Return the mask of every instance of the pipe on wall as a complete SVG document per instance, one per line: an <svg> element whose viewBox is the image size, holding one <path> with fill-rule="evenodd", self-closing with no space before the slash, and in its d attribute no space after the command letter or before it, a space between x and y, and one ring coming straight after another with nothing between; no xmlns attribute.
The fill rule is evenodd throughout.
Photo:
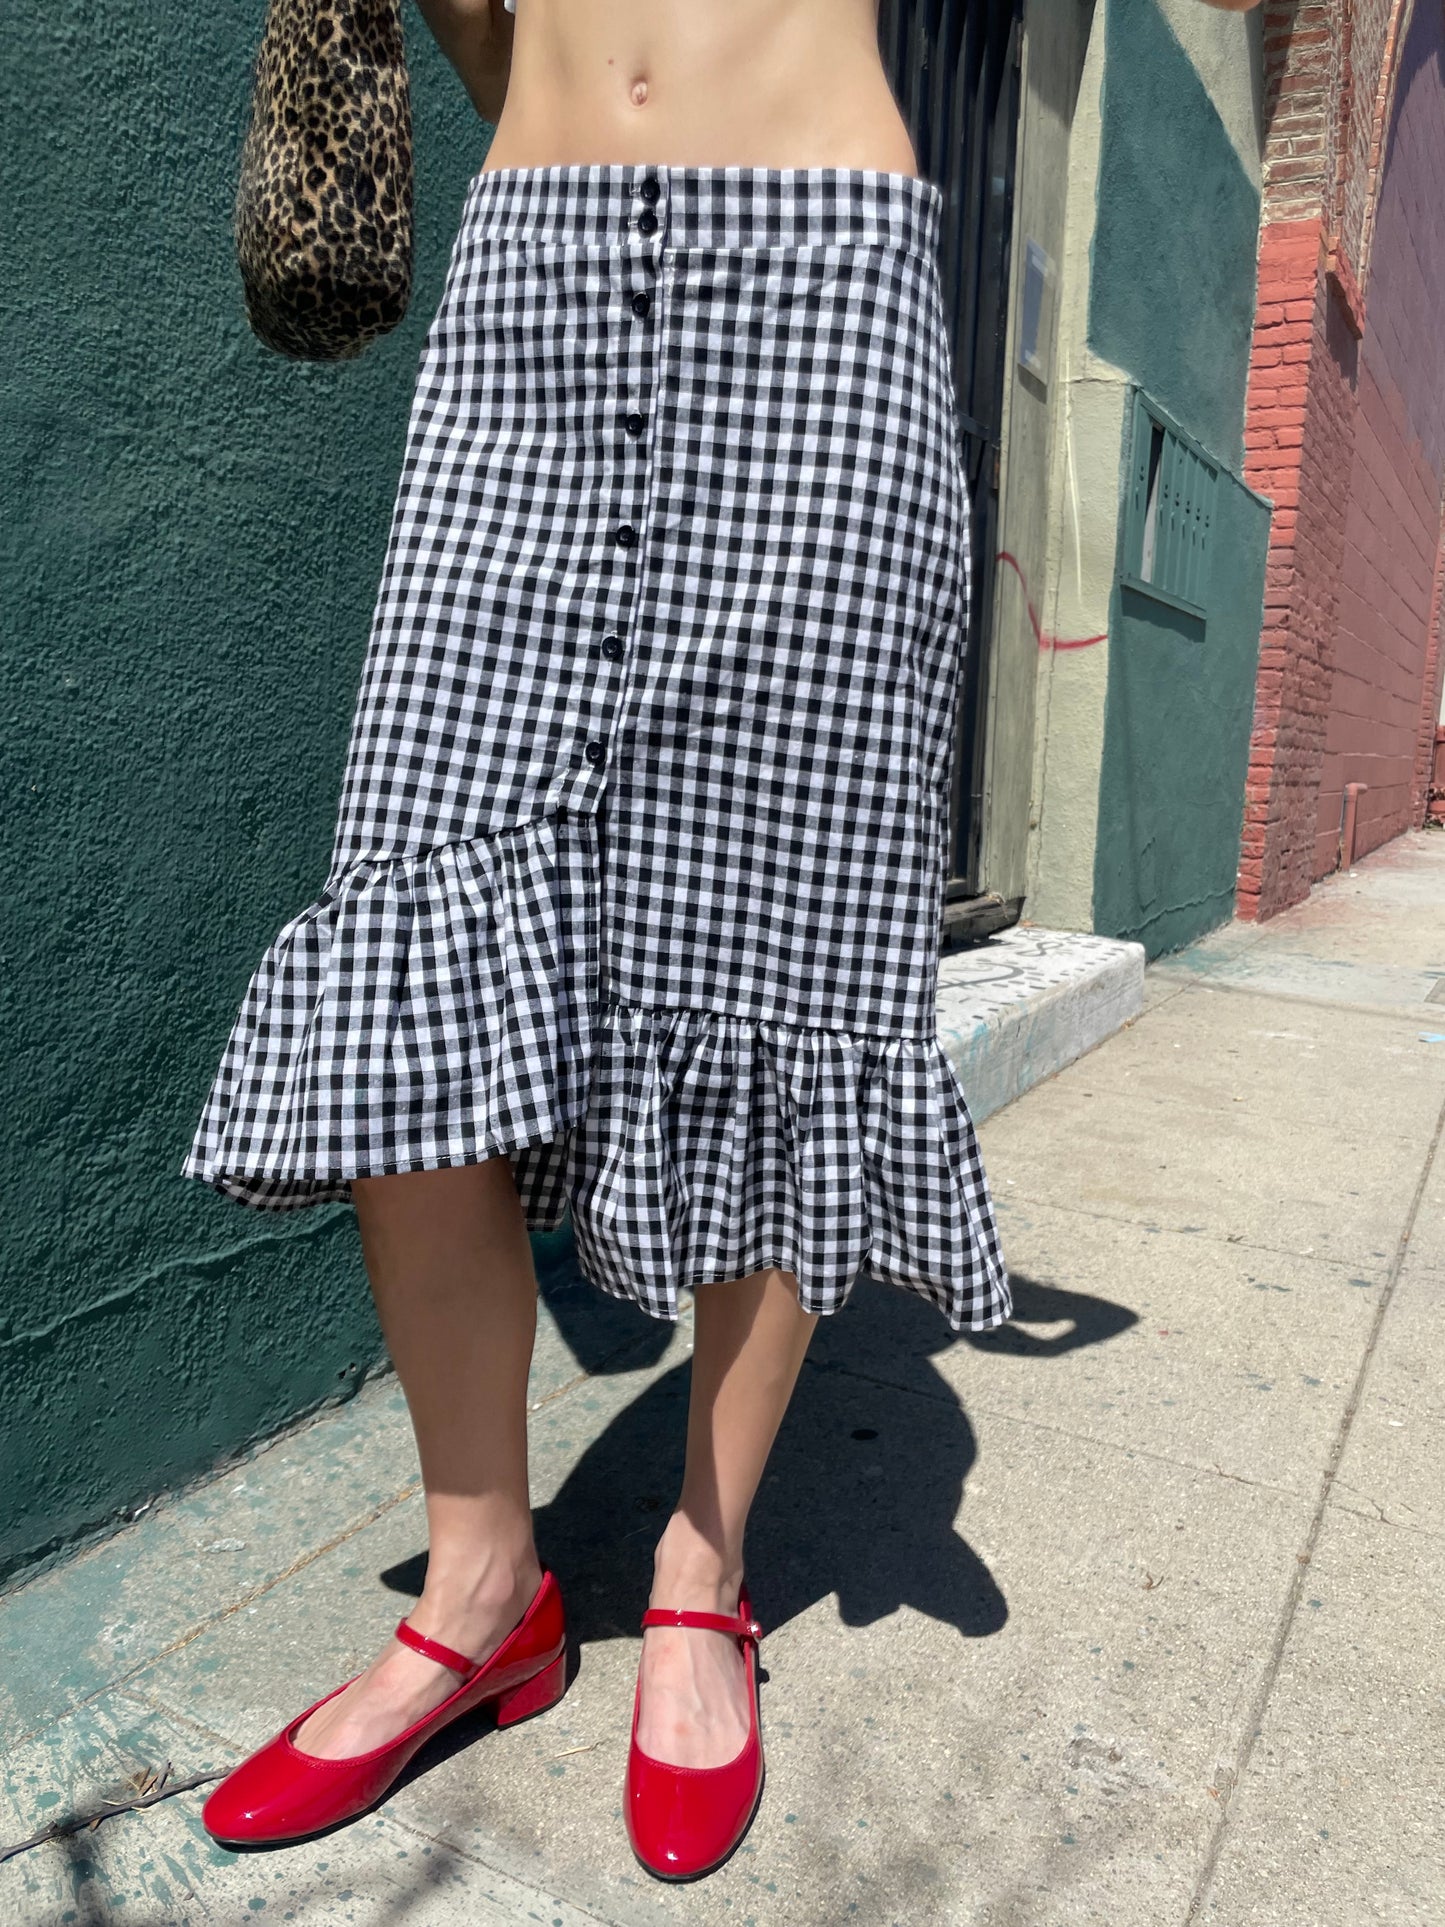
<svg viewBox="0 0 1445 1927"><path fill-rule="evenodd" d="M1368 786L1358 781L1345 784L1343 796L1340 847L1340 868L1349 869L1355 861L1356 836L1359 798Z"/></svg>

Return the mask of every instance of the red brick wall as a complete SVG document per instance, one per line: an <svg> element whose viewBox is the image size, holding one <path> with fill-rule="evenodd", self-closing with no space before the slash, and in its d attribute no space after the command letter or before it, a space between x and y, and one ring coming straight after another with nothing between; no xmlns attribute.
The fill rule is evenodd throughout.
<svg viewBox="0 0 1445 1927"><path fill-rule="evenodd" d="M1433 750L1440 668L1438 582L1442 488L1445 484L1445 210L1445 9L1435 0L1415 7L1376 94L1391 103L1390 123L1372 135L1359 163L1379 180L1369 261L1367 327L1361 344L1353 463L1350 471L1330 721L1321 785L1315 859L1317 876L1332 868L1332 838L1346 782L1362 782L1356 849L1363 853L1422 820L1426 797L1423 773ZM1381 31L1397 35L1400 23L1393 7Z"/></svg>
<svg viewBox="0 0 1445 1927"><path fill-rule="evenodd" d="M1405 0L1337 0L1345 52L1339 104L1340 123L1335 174L1335 193L1331 225L1354 273L1363 280L1365 226L1377 183L1384 120L1388 111L1389 77L1393 68L1393 44Z"/></svg>
<svg viewBox="0 0 1445 1927"><path fill-rule="evenodd" d="M1445 465L1445 337L1445 111L1436 59L1432 99L1417 98L1408 139L1389 145L1398 69L1419 79L1422 33L1445 41L1445 9L1402 0L1268 0L1265 9L1265 154L1258 307L1247 408L1247 480L1275 502L1237 901L1241 917L1265 917L1299 900L1337 862L1343 785L1364 781L1355 847L1367 850L1423 816L1445 656L1441 635L1441 482ZM1366 307L1377 245L1384 252L1381 313ZM1386 160L1398 191L1379 200ZM1415 52L1400 62L1402 29Z"/></svg>
<svg viewBox="0 0 1445 1927"><path fill-rule="evenodd" d="M1265 115L1258 304L1246 409L1246 479L1274 502L1256 704L1247 781L1236 910L1241 917L1268 916L1307 895L1311 879L1313 830L1330 700L1330 649L1343 538L1342 506L1327 480L1347 456L1346 411L1333 391L1329 293L1324 270L1338 186L1347 49L1339 0L1266 0L1264 11Z"/></svg>
<svg viewBox="0 0 1445 1927"><path fill-rule="evenodd" d="M1372 13L1370 38L1371 63L1361 70L1374 81L1368 118L1361 114L1355 130L1351 180L1359 183L1358 228L1354 198L1347 196L1344 211L1345 233L1352 260L1356 263L1362 280L1368 278L1374 223L1387 138L1392 116L1399 65L1399 35L1407 25L1413 0L1367 0ZM1363 86L1358 90L1362 101L1367 90Z"/></svg>
<svg viewBox="0 0 1445 1927"><path fill-rule="evenodd" d="M1350 468L1355 346L1338 301L1321 272L1324 232L1319 217L1275 224L1264 232L1260 254L1259 295L1246 413L1246 480L1274 501L1255 715L1247 783L1236 911L1243 918L1268 916L1307 896L1314 874L1313 835L1329 724L1333 645L1343 547L1345 498L1340 479Z"/></svg>
<svg viewBox="0 0 1445 1927"><path fill-rule="evenodd" d="M1336 868L1344 784L1356 781L1368 786L1359 800L1355 849L1360 856L1420 821L1415 807L1426 645L1430 632L1440 521L1440 480L1426 462L1398 390L1372 361L1373 337L1367 337L1361 355L1353 459L1345 501L1344 547L1333 649L1329 721L1320 784L1313 876L1319 878Z"/></svg>
<svg viewBox="0 0 1445 1927"><path fill-rule="evenodd" d="M1267 0L1264 9L1265 104L1267 129L1263 167L1263 225L1267 230L1280 222L1322 217L1334 198L1339 140L1339 103L1343 57L1339 0Z"/></svg>

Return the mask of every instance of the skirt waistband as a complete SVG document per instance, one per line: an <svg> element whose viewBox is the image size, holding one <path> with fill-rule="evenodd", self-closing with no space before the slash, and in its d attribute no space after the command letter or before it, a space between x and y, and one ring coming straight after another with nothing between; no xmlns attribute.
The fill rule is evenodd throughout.
<svg viewBox="0 0 1445 1927"><path fill-rule="evenodd" d="M920 251L937 251L943 194L931 181L904 173L839 167L775 168L740 165L672 165L637 163L575 163L479 171L470 184L463 224L473 235L582 245L612 242L656 247L783 248L847 243L882 244Z"/></svg>

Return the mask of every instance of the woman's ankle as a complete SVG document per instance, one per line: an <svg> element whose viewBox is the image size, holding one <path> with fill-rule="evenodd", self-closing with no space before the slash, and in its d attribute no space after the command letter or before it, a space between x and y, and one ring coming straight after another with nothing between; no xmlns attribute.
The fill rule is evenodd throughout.
<svg viewBox="0 0 1445 1927"><path fill-rule="evenodd" d="M655 1549L653 1599L657 1605L684 1609L735 1613L743 1574L741 1550L728 1547L701 1530L681 1511L673 1513Z"/></svg>
<svg viewBox="0 0 1445 1927"><path fill-rule="evenodd" d="M444 1626L485 1626L497 1619L513 1625L532 1600L541 1582L542 1571L535 1548L529 1544L508 1549L490 1548L480 1554L464 1549L430 1554L422 1596L410 1618L419 1632L445 1639Z"/></svg>

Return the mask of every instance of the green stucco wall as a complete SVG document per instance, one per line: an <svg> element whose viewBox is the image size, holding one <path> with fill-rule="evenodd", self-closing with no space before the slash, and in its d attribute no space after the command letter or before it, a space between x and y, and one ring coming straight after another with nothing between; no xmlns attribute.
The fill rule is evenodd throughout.
<svg viewBox="0 0 1445 1927"><path fill-rule="evenodd" d="M1233 908L1263 596L1269 510L1242 483L1244 411L1255 300L1259 195L1215 100L1154 0L1108 0L1096 224L1092 242L1088 341L1090 349L1123 372L1221 464L1212 571L1203 623L1125 589L1112 596L1094 876L1094 928L1143 941L1151 955L1179 946L1228 917Z"/></svg>
<svg viewBox="0 0 1445 1927"><path fill-rule="evenodd" d="M1093 238L1089 346L1126 371L1192 435L1237 472L1242 462L1244 408L1254 311L1259 199L1204 82L1153 0L1108 0L1097 219Z"/></svg>
<svg viewBox="0 0 1445 1927"><path fill-rule="evenodd" d="M1255 688L1269 507L1232 477L1220 473L1213 535L1215 562L1203 622L1130 588L1116 586L1110 624L1110 654L1094 880L1095 925L1102 932L1143 942L1151 956L1178 948L1232 916Z"/></svg>
<svg viewBox="0 0 1445 1927"><path fill-rule="evenodd" d="M1 580L6 867L0 925L4 1010L0 1111L8 1200L0 1230L0 1572L35 1559L327 1397L347 1392L381 1352L349 1209L333 1207L282 1220L243 1210L177 1174L248 974L281 924L316 895L325 876L344 753L421 340L437 300L466 183L484 155L486 133L410 12L418 144L418 282L407 325L351 367L306 369L270 357L247 333L230 249L229 212L262 0L199 9L169 0L116 0L100 14L71 0L6 11L0 46L6 139Z"/></svg>

